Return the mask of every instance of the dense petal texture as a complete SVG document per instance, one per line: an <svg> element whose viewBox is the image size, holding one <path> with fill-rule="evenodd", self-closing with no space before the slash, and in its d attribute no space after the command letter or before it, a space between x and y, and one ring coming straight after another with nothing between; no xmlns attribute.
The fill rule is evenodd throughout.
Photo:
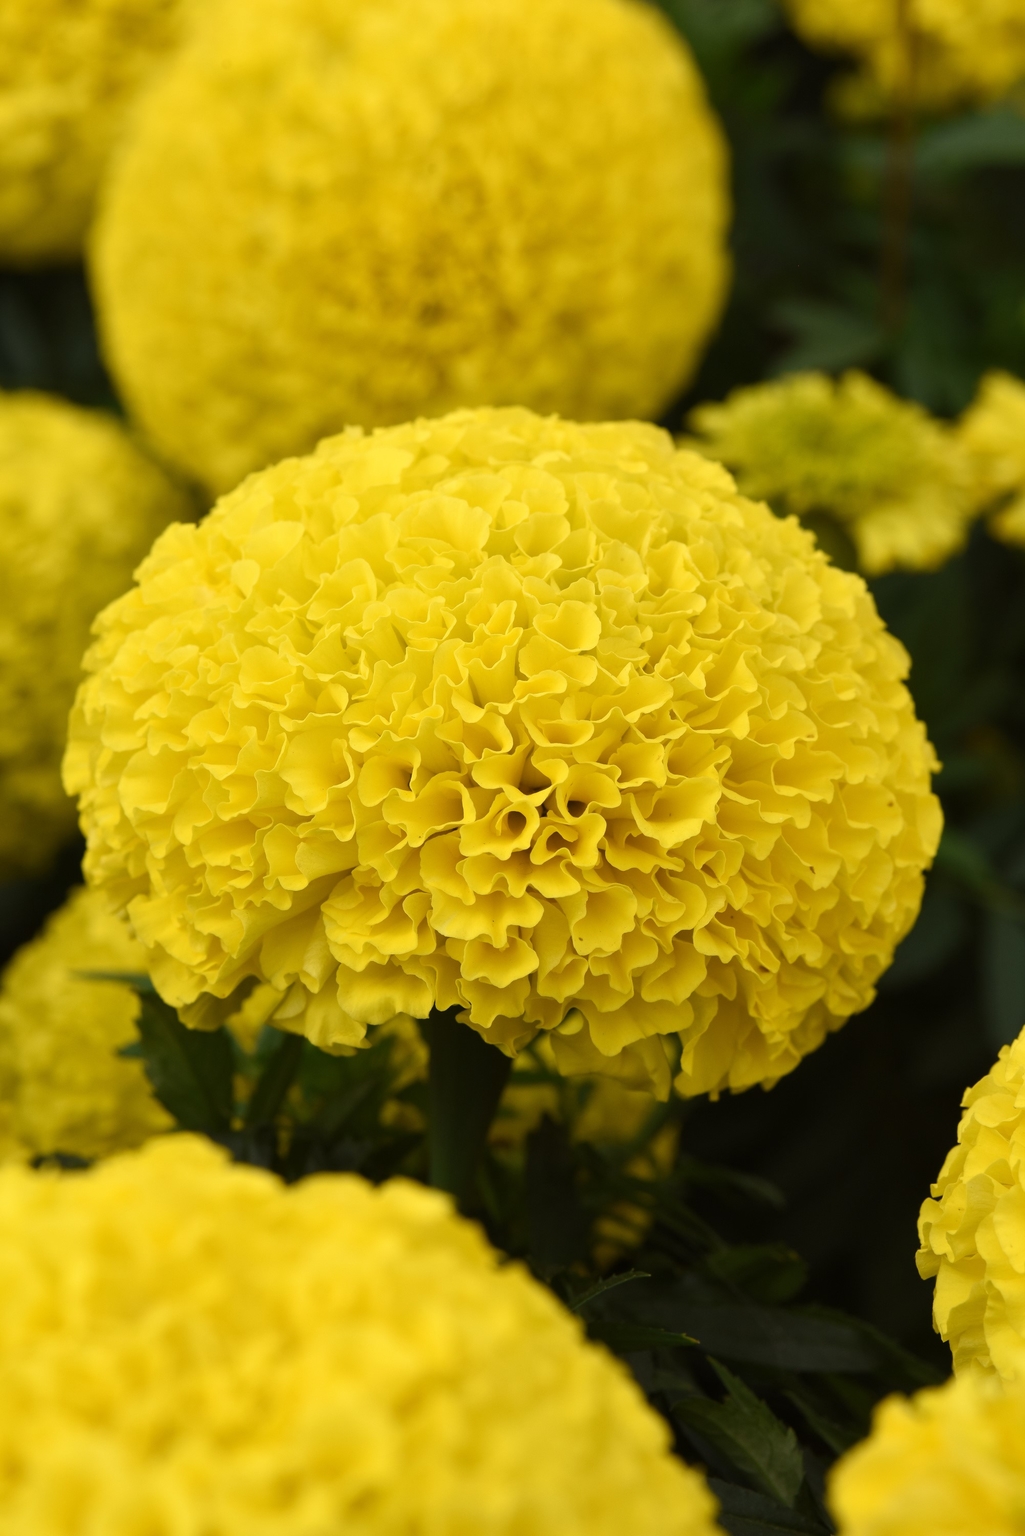
<svg viewBox="0 0 1025 1536"><path fill-rule="evenodd" d="M853 54L860 62L860 72L841 83L838 105L856 115L884 108L896 95L907 91L920 106L933 109L997 99L1025 75L1025 13L1019 0L784 0L798 33L814 46ZM898 22L902 4L906 6L910 32L902 36Z"/></svg>
<svg viewBox="0 0 1025 1536"><path fill-rule="evenodd" d="M71 724L65 782L81 799L88 877L129 913L163 997L202 1024L253 975L283 993L273 1021L328 1047L360 1044L368 1024L449 1007L511 1053L547 1029L563 1071L608 1071L665 1093L682 1043L678 1084L688 1094L774 1081L873 996L873 984L914 919L941 822L928 782L934 758L903 682L908 657L884 628L861 579L831 567L801 528L740 497L726 472L644 424L581 426L512 409L469 411L364 436L355 430L250 478L196 527L169 528L140 569L138 586L102 614Z"/></svg>
<svg viewBox="0 0 1025 1536"><path fill-rule="evenodd" d="M875 1410L871 1435L838 1462L829 1478L829 1502L840 1536L1020 1536L1025 1508L1025 1390L967 1376L918 1393L911 1401L891 1396Z"/></svg>
<svg viewBox="0 0 1025 1536"><path fill-rule="evenodd" d="M968 458L952 432L917 405L900 399L865 375L853 371L837 381L816 372L735 390L724 403L703 405L692 413L691 424L697 434L694 446L728 466L747 495L768 499L777 511L815 520L830 519L845 531L853 543L860 569L872 576L892 569L933 570L964 545L973 515Z"/></svg>
<svg viewBox="0 0 1025 1536"><path fill-rule="evenodd" d="M133 566L171 519L188 515L188 502L157 466L147 459L115 420L35 393L0 394L0 879L46 865L58 845L75 832L74 808L61 788L60 769L68 714L81 673L81 660L95 613L129 584Z"/></svg>
<svg viewBox="0 0 1025 1536"><path fill-rule="evenodd" d="M135 97L177 38L184 9L183 0L4 0L0 8L0 260L21 265L67 259L79 254L91 214L99 180Z"/></svg>
<svg viewBox="0 0 1025 1536"><path fill-rule="evenodd" d="M936 1276L934 1319L938 1332L951 1344L955 1372L971 1367L1008 1378L1022 1372L1025 1336L1025 1034L1003 1049L991 1072L966 1092L956 1147L951 1150L920 1214L918 1268L924 1277Z"/></svg>
<svg viewBox="0 0 1025 1536"><path fill-rule="evenodd" d="M652 5L623 0L221 0L147 100L109 184L94 244L93 275L106 351L127 403L164 451L217 491L229 490L244 475L351 423L386 425L464 405L519 404L587 419L658 415L685 380L720 309L727 273L724 242L728 193L724 144L685 44Z"/></svg>
<svg viewBox="0 0 1025 1536"><path fill-rule="evenodd" d="M430 1536L439 1532L508 1536L713 1536L713 1502L701 1478L669 1454L667 1429L617 1362L583 1338L580 1324L517 1265L502 1266L475 1227L453 1216L444 1197L400 1180L378 1189L351 1175L312 1178L288 1190L268 1173L233 1165L208 1143L176 1135L77 1175L0 1171L0 1536L76 1536L80 1533L297 1536L343 1531L352 1536Z"/></svg>
<svg viewBox="0 0 1025 1536"><path fill-rule="evenodd" d="M1008 373L994 371L984 376L975 399L958 424L959 440L971 461L973 476L973 495L980 510L990 510L988 526L994 536L1010 544L1025 546L1025 384Z"/></svg>
<svg viewBox="0 0 1025 1536"><path fill-rule="evenodd" d="M139 1001L129 986L83 979L79 973L88 970L138 972L145 967L145 954L122 920L110 914L103 894L78 888L49 920L41 934L15 954L0 982L0 1122L13 1154L33 1157L61 1152L90 1160L138 1145L157 1132L170 1128L171 1119L153 1096L140 1061L122 1058L117 1051L135 1040Z"/></svg>

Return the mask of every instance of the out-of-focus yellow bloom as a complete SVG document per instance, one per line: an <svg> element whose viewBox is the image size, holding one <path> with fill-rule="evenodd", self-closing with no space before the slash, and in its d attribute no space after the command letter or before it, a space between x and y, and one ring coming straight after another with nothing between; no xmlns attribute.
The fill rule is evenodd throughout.
<svg viewBox="0 0 1025 1536"><path fill-rule="evenodd" d="M1010 1046L1003 1048L991 1072L966 1092L956 1146L950 1152L920 1214L918 1268L924 1277L935 1276L934 1321L940 1335L951 1344L955 1371L974 1369L1008 1378L1021 1373L1025 1355L1025 1095L1025 1032Z"/></svg>
<svg viewBox="0 0 1025 1536"><path fill-rule="evenodd" d="M841 1536L984 1536L1019 1536L1025 1504L1025 1377L1009 1387L971 1375L920 1392L912 1399L889 1397L876 1409L870 1436L840 1459L829 1477L829 1503Z"/></svg>
<svg viewBox="0 0 1025 1536"><path fill-rule="evenodd" d="M952 430L934 419L917 404L902 400L864 374L852 371L836 381L821 373L800 374L734 391L724 403L702 405L689 418L698 437L693 446L728 466L747 495L767 499L779 513L814 519L827 518L841 527L853 543L861 570L874 576L895 568L932 571L963 546L973 516L969 463Z"/></svg>
<svg viewBox="0 0 1025 1536"><path fill-rule="evenodd" d="M178 36L184 6L181 0L4 0L0 8L0 262L29 265L73 258L80 252L100 178L135 97Z"/></svg>
<svg viewBox="0 0 1025 1536"><path fill-rule="evenodd" d="M548 1030L561 1071L611 1074L667 1094L673 1068L688 1094L774 1081L873 996L873 984L914 919L941 822L928 782L935 759L903 683L908 657L884 628L861 579L832 567L802 528L741 497L725 471L642 423L581 426L512 409L467 411L365 436L354 430L249 479L196 526L170 528L139 571L139 585L102 615L72 722L65 781L81 798L88 877L132 916L158 990L194 1024L214 1023L253 975L286 993L273 1021L327 1047L360 1045L368 1025L454 1006L483 1036L513 1054Z"/></svg>
<svg viewBox="0 0 1025 1536"><path fill-rule="evenodd" d="M140 1000L128 986L82 979L76 972L95 970L138 972L145 969L145 955L123 920L111 914L101 893L78 888L48 921L41 935L23 947L10 962L0 984L0 1124L6 1134L8 1155L27 1157L65 1153L90 1160L137 1146L153 1134L170 1128L172 1120L153 1095L140 1062L119 1057L118 1049L135 1041Z"/></svg>
<svg viewBox="0 0 1025 1536"><path fill-rule="evenodd" d="M658 415L684 383L720 310L728 272L724 241L729 195L724 143L686 46L654 6L623 0L224 0L149 94L106 190L93 251L93 277L106 353L127 403L166 453L219 493L255 470L350 424L386 425L464 405L518 404L586 419Z"/></svg>
<svg viewBox="0 0 1025 1536"><path fill-rule="evenodd" d="M190 513L187 499L140 450L115 420L37 393L0 394L0 879L44 867L75 826L74 807L61 788L60 771L67 717L81 673L81 660L95 613L129 584L134 565L170 520Z"/></svg>
<svg viewBox="0 0 1025 1536"><path fill-rule="evenodd" d="M796 30L813 46L854 55L860 63L859 72L838 83L837 103L841 110L857 116L877 114L905 91L918 107L935 110L972 102L989 102L1002 96L1025 75L1025 13L1019 0L904 0L909 30L902 35L898 21L902 0L784 0Z"/></svg>
<svg viewBox="0 0 1025 1536"><path fill-rule="evenodd" d="M401 1180L376 1189L353 1175L315 1177L287 1189L264 1171L231 1165L220 1151L196 1138L175 1135L76 1175L0 1170L0 1531L5 1536L66 1536L74 1529L124 1533L173 1528L286 1536L331 1530L362 1536L411 1536L470 1529L508 1536L714 1536L714 1503L702 1478L670 1455L668 1430L619 1363L585 1340L579 1323L518 1265L503 1265L474 1226L454 1216L445 1197Z"/></svg>
<svg viewBox="0 0 1025 1536"><path fill-rule="evenodd" d="M975 400L962 417L958 428L960 440L972 462L974 499L979 509L992 511L987 524L993 535L1007 543L1025 547L1025 384L1009 374L996 371L984 376Z"/></svg>

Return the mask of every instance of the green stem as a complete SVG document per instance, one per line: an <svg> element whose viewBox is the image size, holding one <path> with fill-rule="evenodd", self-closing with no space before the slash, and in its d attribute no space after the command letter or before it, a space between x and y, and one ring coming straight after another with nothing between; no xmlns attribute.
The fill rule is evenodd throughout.
<svg viewBox="0 0 1025 1536"><path fill-rule="evenodd" d="M430 1184L451 1194L462 1208L473 1192L477 1165L511 1067L511 1060L467 1025L457 1021L455 1008L441 1013L435 1009L421 1027L430 1052L429 1081L429 1128Z"/></svg>

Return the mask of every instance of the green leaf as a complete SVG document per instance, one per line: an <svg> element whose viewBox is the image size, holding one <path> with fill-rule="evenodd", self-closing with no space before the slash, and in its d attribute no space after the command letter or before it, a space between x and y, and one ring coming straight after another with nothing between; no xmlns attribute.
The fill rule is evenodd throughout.
<svg viewBox="0 0 1025 1536"><path fill-rule="evenodd" d="M600 1280L567 1303L571 1311L579 1312L597 1298L622 1285L638 1279L648 1279L651 1275L647 1272L633 1269Z"/></svg>
<svg viewBox="0 0 1025 1536"><path fill-rule="evenodd" d="M807 1280L807 1265L787 1244L777 1243L769 1245L734 1245L716 1251L706 1259L707 1269L717 1277L759 1302L780 1303L788 1301L803 1288Z"/></svg>
<svg viewBox="0 0 1025 1536"><path fill-rule="evenodd" d="M577 1190L574 1158L566 1128L546 1114L526 1141L525 1186L529 1255L539 1274L566 1268L587 1256L589 1224Z"/></svg>
<svg viewBox="0 0 1025 1536"><path fill-rule="evenodd" d="M793 1536L821 1536L828 1528L822 1524L815 1523L776 1500L743 1487L710 1477L707 1483L720 1505L718 1523L731 1536Z"/></svg>
<svg viewBox="0 0 1025 1536"><path fill-rule="evenodd" d="M699 1341L686 1334L617 1318L595 1320L588 1325L588 1332L591 1337L604 1344L615 1353L629 1353L641 1350L696 1346Z"/></svg>
<svg viewBox="0 0 1025 1536"><path fill-rule="evenodd" d="M155 995L143 995L137 1026L145 1070L156 1096L183 1129L215 1134L230 1130L233 1107L233 1071L234 1061L231 1038L224 1028L211 1032L194 1031L184 1027L174 1010Z"/></svg>
<svg viewBox="0 0 1025 1536"><path fill-rule="evenodd" d="M987 1036L995 1048L1011 1043L1025 1026L1025 925L1020 918L1001 912L989 912L984 915L982 937L982 986Z"/></svg>
<svg viewBox="0 0 1025 1536"><path fill-rule="evenodd" d="M746 1384L717 1362L709 1360L727 1391L727 1398L721 1402L691 1394L675 1401L673 1407L674 1415L723 1455L762 1491L788 1508L793 1507L804 1477L803 1459L794 1431L779 1420L762 1400L755 1395Z"/></svg>
<svg viewBox="0 0 1025 1536"><path fill-rule="evenodd" d="M1025 166L1025 121L1020 112L1009 106L999 106L991 110L961 117L925 129L919 136L915 153L915 168L919 175L949 176L991 165Z"/></svg>

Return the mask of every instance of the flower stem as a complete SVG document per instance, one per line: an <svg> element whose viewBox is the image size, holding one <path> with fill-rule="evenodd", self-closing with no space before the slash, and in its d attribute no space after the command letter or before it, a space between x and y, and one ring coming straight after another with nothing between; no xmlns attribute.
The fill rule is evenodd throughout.
<svg viewBox="0 0 1025 1536"><path fill-rule="evenodd" d="M431 1185L450 1193L462 1208L473 1191L478 1162L511 1066L511 1060L469 1026L457 1021L455 1008L441 1013L435 1009L421 1027L430 1052L429 1079L429 1149Z"/></svg>

